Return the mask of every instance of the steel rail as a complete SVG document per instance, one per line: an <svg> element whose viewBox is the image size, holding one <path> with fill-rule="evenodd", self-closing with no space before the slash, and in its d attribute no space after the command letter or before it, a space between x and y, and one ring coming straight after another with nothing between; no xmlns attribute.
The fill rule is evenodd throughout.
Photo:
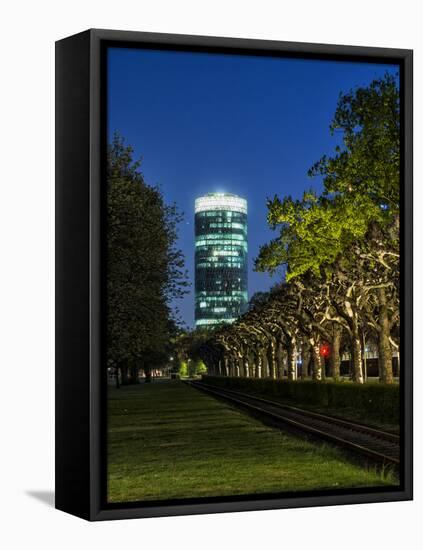
<svg viewBox="0 0 423 550"><path fill-rule="evenodd" d="M338 418L310 411L259 397L254 395L209 385L201 382L189 381L190 386L205 392L225 399L246 409L277 422L285 424L295 429L312 435L371 458L376 461L396 466L400 465L399 454L399 436L395 434ZM359 440L362 435L374 441L370 442L380 449L370 448L367 443ZM348 438L336 433L337 429L351 432L352 437ZM313 421L327 425L318 427L312 425ZM297 419L289 417L289 413L297 414ZM391 448L380 450L381 444ZM259 405L250 402L259 402ZM269 410L269 407L278 411Z"/></svg>

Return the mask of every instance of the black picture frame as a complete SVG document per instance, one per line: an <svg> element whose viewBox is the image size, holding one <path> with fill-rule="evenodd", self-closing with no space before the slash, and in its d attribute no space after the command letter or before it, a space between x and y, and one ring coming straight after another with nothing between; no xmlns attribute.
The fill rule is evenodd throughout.
<svg viewBox="0 0 423 550"><path fill-rule="evenodd" d="M59 41L56 48L56 508L88 520L100 520L317 506L412 500L412 192L412 117L413 55L411 50L285 42L91 29ZM110 46L229 53L244 55L278 56L302 58L394 63L400 65L401 109L401 179L402 183L401 208L401 336L402 345L401 394L401 483L398 489L333 491L227 498L154 503L147 505L108 505L105 499L105 376L101 368L104 339L104 242L103 238L105 199L101 183L104 179L106 140L105 123L106 87L105 49Z"/></svg>

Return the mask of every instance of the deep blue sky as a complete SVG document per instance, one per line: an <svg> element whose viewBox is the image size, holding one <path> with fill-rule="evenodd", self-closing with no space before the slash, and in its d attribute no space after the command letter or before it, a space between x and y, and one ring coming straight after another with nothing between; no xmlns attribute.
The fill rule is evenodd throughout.
<svg viewBox="0 0 423 550"><path fill-rule="evenodd" d="M305 189L322 187L319 180L307 178L307 169L322 156L332 152L340 136L330 136L329 125L335 110L339 93L369 83L386 72L397 73L397 66L362 63L271 58L214 54L111 48L108 59L108 127L109 137L117 130L135 150L135 157L143 156L142 171L147 182L160 185L167 202L176 202L186 216L179 229L179 246L184 253L192 285L190 294L177 304L183 320L192 327L194 318L194 199L207 192L222 191L236 193L248 200L249 250L249 296L259 290L266 290L279 279L253 270L253 262L260 246L275 236L266 225L266 198L274 195L300 197Z"/></svg>

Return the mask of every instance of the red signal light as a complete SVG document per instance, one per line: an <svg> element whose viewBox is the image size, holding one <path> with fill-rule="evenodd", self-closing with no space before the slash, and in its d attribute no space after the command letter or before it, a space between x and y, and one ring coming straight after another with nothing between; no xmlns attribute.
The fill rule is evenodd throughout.
<svg viewBox="0 0 423 550"><path fill-rule="evenodd" d="M320 347L320 354L321 356L326 358L327 357L330 355L330 348L328 344L322 344Z"/></svg>

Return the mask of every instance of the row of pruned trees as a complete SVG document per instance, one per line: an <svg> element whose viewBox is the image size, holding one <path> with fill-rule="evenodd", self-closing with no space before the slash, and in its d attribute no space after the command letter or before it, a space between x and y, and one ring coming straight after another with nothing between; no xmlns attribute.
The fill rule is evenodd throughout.
<svg viewBox="0 0 423 550"><path fill-rule="evenodd" d="M373 342L378 351L380 380L389 384L393 381L392 352L399 349L398 307L394 305L392 290L384 289L383 293L389 306L383 305L385 312L372 310L375 297L369 288L364 291L368 293L367 298L351 284L346 284L342 290L338 285L327 284L317 293L302 281L295 281L275 287L234 324L219 328L200 348L201 356L211 374L231 376L263 377L296 379L301 365L300 377L320 381L326 377L325 356L327 350L328 376L339 379L341 367L341 356L345 353L350 354L351 376L355 382L362 383L365 378L364 360L365 348ZM367 300L367 308L361 309L362 298ZM373 289L375 294L379 294L379 289Z"/></svg>
<svg viewBox="0 0 423 550"><path fill-rule="evenodd" d="M300 200L275 197L268 201L268 223L278 236L261 248L256 263L256 270L273 272L284 269L284 282L254 301L250 310L232 325L221 327L202 345L201 354L210 372L226 375L281 377L285 371L289 379L296 379L298 356L302 361L302 376L311 375L316 382L325 376L321 348L323 343L329 344L329 375L339 379L341 352L348 352L351 359L352 380L361 384L364 380L363 362L365 342L373 341L378 351L380 381L389 383L393 381L392 355L394 351L399 353L400 201L400 135L399 92L396 77L387 75L365 87L340 96L330 131L342 135L342 145L338 145L333 157L324 157L311 168L309 175L322 177L323 192L319 194L308 190Z"/></svg>

